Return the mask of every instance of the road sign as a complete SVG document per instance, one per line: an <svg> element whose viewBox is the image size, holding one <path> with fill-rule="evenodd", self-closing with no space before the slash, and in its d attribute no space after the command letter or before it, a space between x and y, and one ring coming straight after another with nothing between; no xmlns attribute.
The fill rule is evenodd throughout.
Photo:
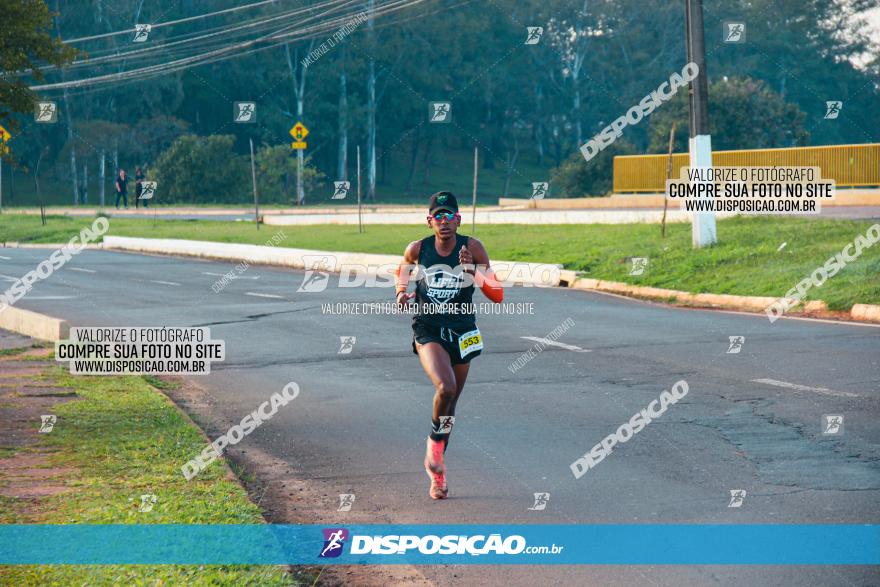
<svg viewBox="0 0 880 587"><path fill-rule="evenodd" d="M307 128L301 122L297 122L289 131L290 135L298 142L303 142L306 137L308 136L309 132Z"/></svg>
<svg viewBox="0 0 880 587"><path fill-rule="evenodd" d="M11 134L1 125L0 126L0 142L6 142L11 138Z"/></svg>
<svg viewBox="0 0 880 587"><path fill-rule="evenodd" d="M291 143L291 147L296 150L305 149L307 148L307 143L303 141L296 141Z"/></svg>

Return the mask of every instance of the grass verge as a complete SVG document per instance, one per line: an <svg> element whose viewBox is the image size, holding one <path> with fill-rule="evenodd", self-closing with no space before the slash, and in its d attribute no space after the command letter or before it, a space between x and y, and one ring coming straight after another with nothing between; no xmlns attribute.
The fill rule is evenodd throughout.
<svg viewBox="0 0 880 587"><path fill-rule="evenodd" d="M479 225L476 234L486 245L492 258L505 260L562 263L565 268L582 272L586 277L702 293L780 297L871 226L874 222L778 217L738 217L718 221L719 245L695 251L691 246L690 224L669 224L666 238L661 238L659 226L651 224L599 225ZM356 226L332 225L275 227L266 225L258 232L252 223L200 221L130 219L111 219L110 235L161 238L174 238L255 244L263 244L280 229L287 236L278 246L328 250L393 254L401 254L408 242L428 235L427 226L368 225L364 234L359 234ZM854 303L880 304L880 246L874 246L820 287L809 290L806 300L824 299L831 310L849 310ZM36 216L7 215L0 217L0 240L28 242L65 242L91 221L84 218L52 217L44 228ZM648 268L641 276L629 276L631 257L648 257ZM470 225L466 223L461 232L471 234Z"/></svg>
<svg viewBox="0 0 880 587"><path fill-rule="evenodd" d="M200 451L206 442L201 432L169 400L140 377L99 377L73 376L55 365L47 365L42 374L32 379L74 389L78 399L52 406L59 420L50 434L41 434L36 447L15 449L5 446L0 458L12 458L20 450L47 453L49 467L66 470L61 482L66 491L25 503L21 499L0 498L0 523L81 524L254 524L264 522L259 509L250 501L241 485L216 463L189 482L180 473L180 466ZM31 565L0 567L0 585L295 585L294 579L278 566L204 565L113 565L107 566ZM150 512L140 512L142 494L154 494L157 500Z"/></svg>

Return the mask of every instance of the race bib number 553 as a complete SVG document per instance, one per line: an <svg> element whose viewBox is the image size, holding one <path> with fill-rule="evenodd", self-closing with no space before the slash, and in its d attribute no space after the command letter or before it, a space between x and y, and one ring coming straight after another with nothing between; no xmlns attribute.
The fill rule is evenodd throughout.
<svg viewBox="0 0 880 587"><path fill-rule="evenodd" d="M481 334L479 328L460 335L458 343L460 351L460 356L463 358L473 352L484 349Z"/></svg>

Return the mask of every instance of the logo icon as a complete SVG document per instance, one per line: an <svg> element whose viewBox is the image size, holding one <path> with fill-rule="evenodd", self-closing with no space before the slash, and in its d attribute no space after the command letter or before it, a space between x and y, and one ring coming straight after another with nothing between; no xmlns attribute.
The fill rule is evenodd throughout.
<svg viewBox="0 0 880 587"><path fill-rule="evenodd" d="M47 102L37 102L35 106L35 121L38 123L57 123L57 103L49 101Z"/></svg>
<svg viewBox="0 0 880 587"><path fill-rule="evenodd" d="M139 497L141 498L141 503L139 507L139 512L146 513L152 511L153 507L157 502L157 496L154 494L143 494Z"/></svg>
<svg viewBox="0 0 880 587"><path fill-rule="evenodd" d="M351 353L356 342L356 336L341 336L340 339L340 346L338 354L349 354Z"/></svg>
<svg viewBox="0 0 880 587"><path fill-rule="evenodd" d="M297 291L311 293L324 291L329 283L329 273L335 265L335 257L328 255L304 255L303 258L306 269L303 281Z"/></svg>
<svg viewBox="0 0 880 587"><path fill-rule="evenodd" d="M38 433L48 433L52 431L57 420L57 415L41 415L41 425Z"/></svg>
<svg viewBox="0 0 880 587"><path fill-rule="evenodd" d="M532 182L532 190L531 199L538 200L544 198L549 188L549 182Z"/></svg>
<svg viewBox="0 0 880 587"><path fill-rule="evenodd" d="M638 276L643 275L647 268L648 262L648 258L642 258L634 257L630 259L632 264L629 276Z"/></svg>
<svg viewBox="0 0 880 587"><path fill-rule="evenodd" d="M145 200L150 199L154 197L157 185L157 181L145 181L141 183L142 189L139 199Z"/></svg>
<svg viewBox="0 0 880 587"><path fill-rule="evenodd" d="M331 199L345 199L350 188L350 182L346 181L335 181L334 184L335 191Z"/></svg>
<svg viewBox="0 0 880 587"><path fill-rule="evenodd" d="M350 511L352 507L355 500L355 494L339 494L340 504L337 510L341 512L346 512Z"/></svg>
<svg viewBox="0 0 880 587"><path fill-rule="evenodd" d="M534 503L532 507L528 508L528 510L533 511L540 511L544 510L549 502L550 494L541 492L543 493L534 493Z"/></svg>
<svg viewBox="0 0 880 587"><path fill-rule="evenodd" d="M730 490L730 500L727 508L738 508L742 506L745 497L747 493L745 490L733 489L735 490Z"/></svg>
<svg viewBox="0 0 880 587"><path fill-rule="evenodd" d="M726 354L736 354L740 353L745 340L745 336L729 336L729 347Z"/></svg>
<svg viewBox="0 0 880 587"><path fill-rule="evenodd" d="M844 415L834 414L827 414L822 416L822 435L837 435L843 433L844 419Z"/></svg>
<svg viewBox="0 0 880 587"><path fill-rule="evenodd" d="M540 42L543 32L543 27L527 27L527 38L524 44L527 45L534 45Z"/></svg>
<svg viewBox="0 0 880 587"><path fill-rule="evenodd" d="M338 557L342 554L345 541L348 539L349 533L347 529L341 528L322 529L324 540L323 547L319 555L320 558L334 558Z"/></svg>
<svg viewBox="0 0 880 587"><path fill-rule="evenodd" d="M441 416L439 419L439 425L437 431L438 434L450 434L454 424L455 416Z"/></svg>
<svg viewBox="0 0 880 587"><path fill-rule="evenodd" d="M234 102L234 123L256 123L256 102Z"/></svg>
<svg viewBox="0 0 880 587"><path fill-rule="evenodd" d="M131 40L136 43L140 42L144 42L148 40L148 37L151 30L151 24L135 24L135 33L134 38Z"/></svg>
<svg viewBox="0 0 880 587"><path fill-rule="evenodd" d="M742 22L729 22L727 21L723 23L724 29L724 34L723 41L726 43L741 43L745 42L746 30L746 25Z"/></svg>
<svg viewBox="0 0 880 587"><path fill-rule="evenodd" d="M451 103L447 102L429 102L429 123L447 123L451 122Z"/></svg>
<svg viewBox="0 0 880 587"><path fill-rule="evenodd" d="M426 294L430 301L439 305L447 303L458 294L463 284L463 279L461 275L443 269L438 267L430 267L425 274L425 279L427 287Z"/></svg>
<svg viewBox="0 0 880 587"><path fill-rule="evenodd" d="M843 105L842 101L826 101L826 112L823 119L837 119L841 110Z"/></svg>

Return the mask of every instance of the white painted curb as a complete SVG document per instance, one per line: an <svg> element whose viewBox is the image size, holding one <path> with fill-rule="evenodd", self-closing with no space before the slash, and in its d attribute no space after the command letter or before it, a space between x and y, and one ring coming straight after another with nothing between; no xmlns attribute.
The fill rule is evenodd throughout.
<svg viewBox="0 0 880 587"><path fill-rule="evenodd" d="M67 339L69 334L69 325L67 321L12 306L0 306L0 328L38 339L52 342Z"/></svg>
<svg viewBox="0 0 880 587"><path fill-rule="evenodd" d="M324 260L325 270L336 271L340 265L360 265L365 267L368 273L375 273L379 265L398 265L402 255L387 255L314 250L256 245L251 245L175 239L156 239L112 236L105 236L103 242L105 249L112 249L157 254L175 255L283 266L301 269L315 269L315 263ZM509 280L515 284L526 284L538 286L553 287L560 285L561 270L558 265L502 261L492 261L492 266L498 278L503 281Z"/></svg>
<svg viewBox="0 0 880 587"><path fill-rule="evenodd" d="M856 320L865 321L873 321L880 322L880 305L860 304L854 304L851 310L851 317Z"/></svg>

